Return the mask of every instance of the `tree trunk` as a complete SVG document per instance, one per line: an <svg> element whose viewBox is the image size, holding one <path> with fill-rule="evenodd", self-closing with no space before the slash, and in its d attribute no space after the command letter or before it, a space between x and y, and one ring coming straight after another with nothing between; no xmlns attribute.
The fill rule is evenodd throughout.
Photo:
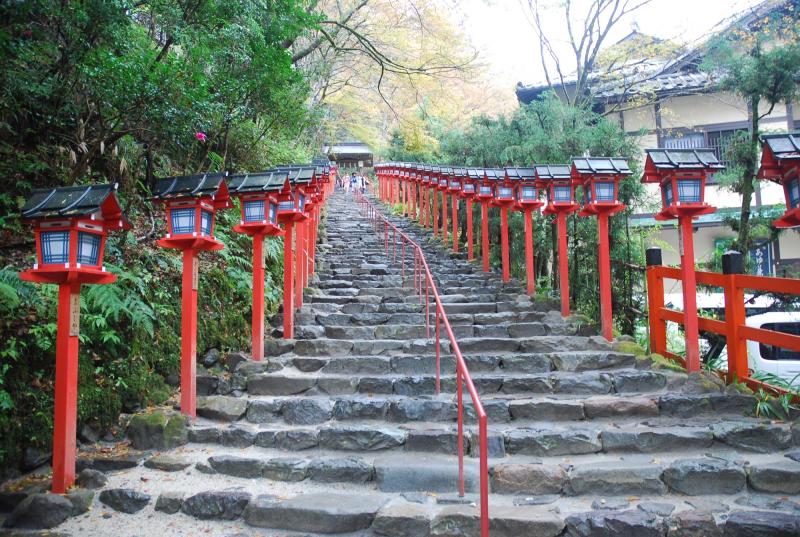
<svg viewBox="0 0 800 537"><path fill-rule="evenodd" d="M754 179L756 171L756 166L758 158L759 142L759 116L758 114L759 100L758 96L751 98L751 116L750 133L748 157L745 161L742 173L741 184L742 202L739 226L739 232L737 240L737 246L739 250L743 255L747 256L749 249L750 236L749 238L750 226L749 222L751 212L750 207L754 190Z"/></svg>

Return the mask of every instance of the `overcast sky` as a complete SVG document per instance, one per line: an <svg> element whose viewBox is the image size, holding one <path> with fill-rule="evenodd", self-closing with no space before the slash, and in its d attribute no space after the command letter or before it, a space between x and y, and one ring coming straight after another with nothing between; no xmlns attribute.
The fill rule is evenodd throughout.
<svg viewBox="0 0 800 537"><path fill-rule="evenodd" d="M487 66L500 87L513 88L518 81L528 84L544 81L544 72L539 61L537 41L527 13L527 0L460 0L454 14L479 50L481 62ZM605 43L611 44L625 36L637 25L642 33L683 43L692 43L706 35L722 20L761 2L763 0L655 0L620 22ZM545 15L553 40L561 32L566 36L566 27L563 21L563 11L557 8ZM559 55L568 58L572 53L565 40L553 45L560 46ZM577 0L576 4L586 5L586 0Z"/></svg>

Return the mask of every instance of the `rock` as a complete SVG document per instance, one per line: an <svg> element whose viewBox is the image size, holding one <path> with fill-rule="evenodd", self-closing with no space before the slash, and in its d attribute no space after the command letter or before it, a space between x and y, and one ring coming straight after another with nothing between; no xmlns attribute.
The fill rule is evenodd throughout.
<svg viewBox="0 0 800 537"><path fill-rule="evenodd" d="M72 515L74 508L72 502L64 496L47 493L38 493L30 495L19 503L4 522L3 526L10 528L33 529L48 529L59 525Z"/></svg>
<svg viewBox="0 0 800 537"><path fill-rule="evenodd" d="M637 397L599 397L586 399L583 405L586 418L637 416L657 416L659 412L658 402L654 399Z"/></svg>
<svg viewBox="0 0 800 537"><path fill-rule="evenodd" d="M157 499L155 506L155 510L169 514L174 514L180 511L182 506L184 497L183 493L169 492L163 492Z"/></svg>
<svg viewBox="0 0 800 537"><path fill-rule="evenodd" d="M431 536L440 537L470 537L480 535L480 524L479 511L476 506L460 505L454 505L442 508L434 517L431 524Z"/></svg>
<svg viewBox="0 0 800 537"><path fill-rule="evenodd" d="M330 483L337 482L364 483L372 480L374 475L374 469L372 465L365 462L361 459L357 457L350 457L339 459L315 459L308 466L308 477L314 481Z"/></svg>
<svg viewBox="0 0 800 537"><path fill-rule="evenodd" d="M172 455L156 455L145 461L144 466L153 469L168 472L174 472L182 470L190 466L190 462L178 456Z"/></svg>
<svg viewBox="0 0 800 537"><path fill-rule="evenodd" d="M718 526L712 513L704 510L686 510L674 514L667 520L668 532L668 537L722 537L722 529Z"/></svg>
<svg viewBox="0 0 800 537"><path fill-rule="evenodd" d="M633 495L660 495L666 493L666 487L661 480L661 468L656 465L632 465L628 463L611 462L577 466L571 470L568 484L565 488L565 492L570 495L628 496Z"/></svg>
<svg viewBox="0 0 800 537"><path fill-rule="evenodd" d="M593 510L608 510L617 511L626 509L630 506L630 502L624 498L612 498L607 499L603 498L593 501L591 506Z"/></svg>
<svg viewBox="0 0 800 537"><path fill-rule="evenodd" d="M369 528L375 518L378 511L387 500L372 494L346 493L307 493L289 499L279 500L270 496L260 496L246 508L244 515L245 522L250 526L308 532L333 533L349 533Z"/></svg>
<svg viewBox="0 0 800 537"><path fill-rule="evenodd" d="M560 494L566 481L566 473L560 466L535 464L502 464L494 467L491 480L491 488L493 492L504 494L529 494L533 495L548 494Z"/></svg>
<svg viewBox="0 0 800 537"><path fill-rule="evenodd" d="M249 375L247 378L247 392L251 395L273 395L277 396L294 395L302 393L315 386L317 379L311 376L297 377L291 377L283 375L276 375L272 373Z"/></svg>
<svg viewBox="0 0 800 537"><path fill-rule="evenodd" d="M241 363L247 362L249 358L246 354L239 352L230 352L225 355L222 361L223 365L229 372L234 372Z"/></svg>
<svg viewBox="0 0 800 537"><path fill-rule="evenodd" d="M670 515L674 511L676 507L674 504L661 502L641 502L637 507L641 510L647 513L651 513L659 516L666 517Z"/></svg>
<svg viewBox="0 0 800 537"><path fill-rule="evenodd" d="M194 427L188 430L188 438L190 442L199 443L219 443L221 436L221 429L218 427Z"/></svg>
<svg viewBox="0 0 800 537"><path fill-rule="evenodd" d="M328 363L328 359L321 357L295 357L292 362L297 369L303 372L311 372L318 371Z"/></svg>
<svg viewBox="0 0 800 537"><path fill-rule="evenodd" d="M238 421L246 412L248 403L246 399L240 399L228 396L210 396L206 397L197 397L197 415L209 419L223 421Z"/></svg>
<svg viewBox="0 0 800 537"><path fill-rule="evenodd" d="M567 534L571 537L664 537L664 523L655 515L636 510L628 511L602 511L570 516L566 519Z"/></svg>
<svg viewBox="0 0 800 537"><path fill-rule="evenodd" d="M413 491L450 492L458 488L458 466L446 462L428 461L421 457L415 459L414 464L410 465L407 458L391 456L383 459L374 460L375 472L375 478L378 484L378 489L385 492L406 492ZM464 486L466 492L478 492L479 478L477 465L464 465Z"/></svg>
<svg viewBox="0 0 800 537"><path fill-rule="evenodd" d="M210 375L197 375L196 380L196 396L208 396L217 392L220 381L218 377Z"/></svg>
<svg viewBox="0 0 800 537"><path fill-rule="evenodd" d="M679 493L694 496L713 494L733 494L739 492L745 485L745 470L731 462L718 459L702 458L704 459L684 459L673 462L669 467L664 470L662 477L663 481L673 490Z"/></svg>
<svg viewBox="0 0 800 537"><path fill-rule="evenodd" d="M72 504L73 508L71 516L76 516L88 512L93 501L95 493L93 490L79 489L74 489L67 493L66 497Z"/></svg>
<svg viewBox="0 0 800 537"><path fill-rule="evenodd" d="M83 488L90 489L99 489L104 487L107 482L107 478L104 473L90 468L88 468L81 471L76 478L76 485Z"/></svg>
<svg viewBox="0 0 800 537"><path fill-rule="evenodd" d="M79 427L78 434L78 439L82 442L89 444L93 444L97 442L100 438L100 434L96 429L91 426L87 424L84 424Z"/></svg>
<svg viewBox="0 0 800 537"><path fill-rule="evenodd" d="M379 535L384 535L390 537L426 537L430 536L431 512L426 506L415 503L399 503L385 506L378 512L370 529Z"/></svg>
<svg viewBox="0 0 800 537"><path fill-rule="evenodd" d="M235 447L243 448L251 446L254 444L257 432L237 426L232 426L228 428L221 430L219 442L221 445Z"/></svg>
<svg viewBox="0 0 800 537"><path fill-rule="evenodd" d="M322 428L319 432L319 444L322 448L353 451L371 451L391 448L402 445L405 441L406 433L397 429L383 428L338 426Z"/></svg>
<svg viewBox="0 0 800 537"><path fill-rule="evenodd" d="M509 402L508 406L510 414L514 419L526 419L548 421L558 421L581 420L585 419L584 412L584 406L581 401L563 400L538 400L528 401L522 400Z"/></svg>
<svg viewBox="0 0 800 537"><path fill-rule="evenodd" d="M262 474L264 478L280 481L284 481L295 482L304 480L308 473L309 462L304 459L292 458L289 457L285 458L275 458L265 461L262 468Z"/></svg>
<svg viewBox="0 0 800 537"><path fill-rule="evenodd" d="M409 421L435 421L446 422L455 420L457 417L457 412L456 405L451 402L415 399L404 399L406 398L391 403L387 416L390 421L402 422Z"/></svg>
<svg viewBox="0 0 800 537"><path fill-rule="evenodd" d="M606 430L601 433L603 449L607 452L622 451L644 453L650 453L664 451L672 451L678 449L699 449L711 447L714 438L712 431L705 429L692 430L688 428L676 427L674 428L666 428L644 429L632 428L626 431L620 430Z"/></svg>
<svg viewBox="0 0 800 537"><path fill-rule="evenodd" d="M349 354L353 348L353 341L345 339L332 339L323 338L319 339L298 340L295 345L294 352L301 356L345 356Z"/></svg>
<svg viewBox="0 0 800 537"><path fill-rule="evenodd" d="M218 473L239 477L252 479L261 477L263 464L260 459L241 457L228 455L211 456L208 460L209 465Z"/></svg>
<svg viewBox="0 0 800 537"><path fill-rule="evenodd" d="M785 453L785 457L786 457L796 462L800 462L800 450L793 450Z"/></svg>
<svg viewBox="0 0 800 537"><path fill-rule="evenodd" d="M318 432L314 430L288 430L275 433L274 438L274 445L279 449L290 451L302 450L319 446Z"/></svg>
<svg viewBox="0 0 800 537"><path fill-rule="evenodd" d="M134 468L140 464L143 455L139 453L130 453L126 454L113 456L104 456L91 459L90 467L101 472L112 472Z"/></svg>
<svg viewBox="0 0 800 537"><path fill-rule="evenodd" d="M43 451L31 446L30 446L25 449L21 464L22 470L26 472L29 471L34 470L50 462L52 458L51 452L47 451Z"/></svg>
<svg viewBox="0 0 800 537"><path fill-rule="evenodd" d="M539 456L567 455L593 453L601 451L602 447L597 431L578 429L563 430L545 429L514 429L506 432L506 450L512 454L523 454Z"/></svg>
<svg viewBox="0 0 800 537"><path fill-rule="evenodd" d="M234 520L240 517L249 503L251 498L250 493L238 491L205 491L186 498L180 510L185 514L203 520L215 519L228 520Z"/></svg>
<svg viewBox="0 0 800 537"><path fill-rule="evenodd" d="M254 423L270 423L278 421L284 403L283 400L250 400L246 414L247 421Z"/></svg>
<svg viewBox="0 0 800 537"><path fill-rule="evenodd" d="M757 453L768 453L788 449L792 442L790 430L786 426L766 423L747 424L727 423L721 423L712 427L716 439L733 447Z"/></svg>
<svg viewBox="0 0 800 537"><path fill-rule="evenodd" d="M288 424L305 425L309 425L321 423L330 420L332 415L333 405L329 399L315 398L296 398L287 400L283 405L282 411L284 419Z"/></svg>
<svg viewBox="0 0 800 537"><path fill-rule="evenodd" d="M688 374L687 378L681 389L682 393L695 394L719 393L724 391L726 387L725 383L719 376L714 373L706 371L701 371Z"/></svg>
<svg viewBox="0 0 800 537"><path fill-rule="evenodd" d="M530 507L519 507L497 506L490 511L490 534L495 537L517 537L521 536L554 537L562 534L565 524L561 517L545 513L538 509Z"/></svg>
<svg viewBox="0 0 800 537"><path fill-rule="evenodd" d="M216 470L214 470L211 466L206 463L202 462L195 463L195 467L201 474L212 475L217 474Z"/></svg>
<svg viewBox="0 0 800 537"><path fill-rule="evenodd" d="M150 495L130 489L121 488L115 489L108 489L101 491L99 498L100 502L116 510L124 513L133 514L142 510L150 501Z"/></svg>
<svg viewBox="0 0 800 537"><path fill-rule="evenodd" d="M777 498L772 496L758 495L749 495L740 497L735 500L736 504L759 509L781 511L796 511L800 512L800 503L783 498Z"/></svg>
<svg viewBox="0 0 800 537"><path fill-rule="evenodd" d="M202 358L198 357L198 362L202 365L207 368L211 368L219 362L220 358L220 354L218 350L214 348L210 348Z"/></svg>
<svg viewBox="0 0 800 537"><path fill-rule="evenodd" d="M724 537L795 537L800 534L800 515L787 513L760 511L734 511L729 515L725 525Z"/></svg>
<svg viewBox="0 0 800 537"><path fill-rule="evenodd" d="M365 419L385 419L389 404L388 400L380 400L365 398L360 398L356 399L344 399L336 401L333 406L333 417L338 420Z"/></svg>
<svg viewBox="0 0 800 537"><path fill-rule="evenodd" d="M788 463L781 462L779 463L768 463L754 464L748 468L748 481L751 487L755 490L763 492L789 494L800 494L800 464Z"/></svg>

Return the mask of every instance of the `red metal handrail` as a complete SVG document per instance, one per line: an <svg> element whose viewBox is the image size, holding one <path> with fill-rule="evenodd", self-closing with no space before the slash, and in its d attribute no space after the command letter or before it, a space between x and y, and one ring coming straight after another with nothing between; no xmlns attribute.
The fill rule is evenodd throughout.
<svg viewBox="0 0 800 537"><path fill-rule="evenodd" d="M436 307L435 318L436 376L435 387L436 393L440 394L440 326L443 325L456 359L456 385L458 408L459 497L464 495L463 388L465 384L473 404L478 421L480 452L480 501L481 537L489 537L488 496L488 450L487 415L481 402L449 321L422 249L418 244L385 218L366 197L356 192L355 197L360 206L363 215L370 218L377 233L382 223L384 234L384 248L389 256L389 229L393 231L393 243L392 258L396 261L398 235L401 240L400 260L401 264L401 278L405 278L406 244L410 246L414 253L414 287L422 301L424 285L426 337L430 339L430 326L429 303L432 294Z"/></svg>
<svg viewBox="0 0 800 537"><path fill-rule="evenodd" d="M696 271L696 282L700 284L722 288L724 293L724 320L698 316L698 325L700 330L725 336L727 344L728 365L727 382L742 381L753 389L762 388L773 393L783 394L784 390L752 378L749 371L747 345L749 340L800 352L800 336L746 326L745 289L782 294L800 295L800 282L794 279ZM667 350L666 335L666 321L683 324L684 318L683 312L664 306L664 279L682 281L681 269L652 264L646 268L651 352L657 353L685 365L682 357Z"/></svg>

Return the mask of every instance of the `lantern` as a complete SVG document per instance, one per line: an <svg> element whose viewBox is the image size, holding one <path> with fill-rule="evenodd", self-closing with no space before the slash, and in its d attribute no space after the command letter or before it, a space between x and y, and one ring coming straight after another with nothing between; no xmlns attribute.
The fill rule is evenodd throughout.
<svg viewBox="0 0 800 537"><path fill-rule="evenodd" d="M714 212L715 208L710 206L704 202L704 191L707 176L724 169L711 149L653 149L646 151L647 155L642 182L658 184L661 190L663 209L654 217L658 220L678 218L680 231L679 236L681 256L681 273L684 309L684 326L686 341L686 365L689 372L700 371L699 332L696 299L696 282L692 219L697 216Z"/></svg>
<svg viewBox="0 0 800 537"><path fill-rule="evenodd" d="M582 184L584 193L583 208L579 214L581 216L597 215L598 219L598 268L600 295L601 327L602 335L610 342L613 338L610 255L608 229L608 217L624 209L624 205L618 202L619 181L624 176L629 176L631 172L626 161L620 158L590 157L573 158L572 171L573 179L578 183Z"/></svg>
<svg viewBox="0 0 800 537"><path fill-rule="evenodd" d="M476 185L477 189L476 198L482 202L491 202L494 197L494 185L488 177L488 173L491 173L493 178L495 173L494 170L490 170L479 168L474 170L480 175L476 178L478 182Z"/></svg>
<svg viewBox="0 0 800 537"><path fill-rule="evenodd" d="M516 209L523 212L525 235L525 251L527 291L530 296L534 295L535 289L534 247L533 238L533 211L538 210L544 203L540 197L539 183L536 178L536 169L532 167L522 167L518 168L505 168L506 180L514 184L515 189Z"/></svg>
<svg viewBox="0 0 800 537"><path fill-rule="evenodd" d="M33 226L36 249L36 260L32 268L21 272L20 279L28 282L59 284L56 341L56 367L55 380L52 465L53 473L51 486L54 493L64 494L75 482L80 300L81 284L107 284L115 281L116 277L105 269L103 262L107 233L132 228L124 217L116 195L117 184L104 184L36 190L22 208L22 219Z"/></svg>
<svg viewBox="0 0 800 537"><path fill-rule="evenodd" d="M778 228L800 227L800 172L800 140L797 133L761 136L762 152L761 164L758 175L759 179L771 180L783 186L786 203L786 210L782 217L774 221L773 225Z"/></svg>
<svg viewBox="0 0 800 537"><path fill-rule="evenodd" d="M514 205L516 201L515 192L515 186L511 179L507 177L505 169L487 169L485 172L488 179L495 183L493 191L493 205L500 207L508 208Z"/></svg>

